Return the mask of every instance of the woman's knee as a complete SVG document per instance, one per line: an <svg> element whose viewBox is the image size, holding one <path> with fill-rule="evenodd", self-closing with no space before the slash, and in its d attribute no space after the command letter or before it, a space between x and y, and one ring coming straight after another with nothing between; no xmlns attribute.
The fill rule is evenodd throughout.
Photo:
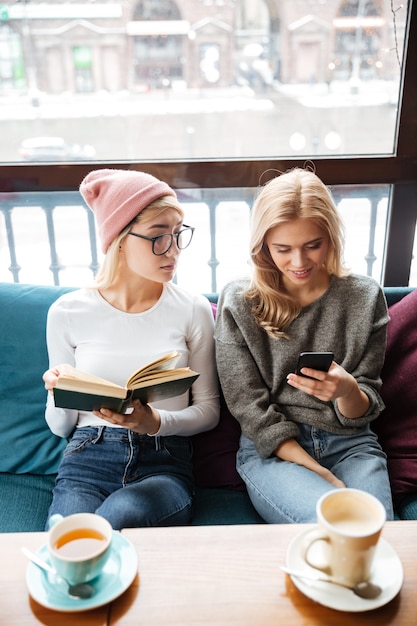
<svg viewBox="0 0 417 626"><path fill-rule="evenodd" d="M139 483L122 488L111 494L96 511L110 522L114 528L119 530L123 528L134 527L185 525L191 521L193 497L189 489L179 481L170 477L157 476L147 478Z"/></svg>

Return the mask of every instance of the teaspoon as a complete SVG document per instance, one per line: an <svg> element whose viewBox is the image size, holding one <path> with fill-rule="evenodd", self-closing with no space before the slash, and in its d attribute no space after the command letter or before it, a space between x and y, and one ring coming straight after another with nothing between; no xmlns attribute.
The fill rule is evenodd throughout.
<svg viewBox="0 0 417 626"><path fill-rule="evenodd" d="M21 547L23 553L38 567L52 574L57 578L64 581L68 588L68 592L70 596L81 599L88 599L93 595L94 591L93 587L87 583L81 583L73 585L59 575L55 569L25 547Z"/></svg>
<svg viewBox="0 0 417 626"><path fill-rule="evenodd" d="M379 586L368 581L359 582L354 585L346 584L333 579L311 573L310 572L306 573L301 571L288 568L281 565L281 569L288 574L297 577L318 581L322 581L337 585L350 589L358 596L365 599L375 599L381 594L382 590Z"/></svg>

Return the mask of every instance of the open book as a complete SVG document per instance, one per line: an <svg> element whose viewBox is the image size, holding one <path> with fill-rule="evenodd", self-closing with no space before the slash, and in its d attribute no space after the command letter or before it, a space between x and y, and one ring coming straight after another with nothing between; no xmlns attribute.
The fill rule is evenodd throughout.
<svg viewBox="0 0 417 626"><path fill-rule="evenodd" d="M53 389L55 406L62 408L85 410L108 408L119 413L125 413L133 399L137 398L144 403L149 403L181 395L187 391L199 375L188 367L180 368L175 367L181 355L180 353L173 351L136 370L127 381L124 387L90 374L85 373L68 365L62 366L56 387Z"/></svg>

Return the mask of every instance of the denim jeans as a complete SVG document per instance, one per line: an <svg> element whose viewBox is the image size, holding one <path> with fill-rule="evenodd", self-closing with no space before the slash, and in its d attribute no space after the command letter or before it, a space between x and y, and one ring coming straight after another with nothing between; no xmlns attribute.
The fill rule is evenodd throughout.
<svg viewBox="0 0 417 626"><path fill-rule="evenodd" d="M101 426L77 428L66 448L58 473L48 517L59 512L63 516L79 512L94 512L106 518L116 530L129 527L185 525L190 522L193 497L192 447L189 438L180 436L158 437L137 434L126 429Z"/></svg>
<svg viewBox="0 0 417 626"><path fill-rule="evenodd" d="M318 474L298 464L281 460L276 457L263 458L258 454L252 441L242 435L237 456L237 469L246 485L251 501L258 512L268 523L316 523L316 503L323 494L335 488ZM376 437L369 425L356 435L336 435L311 426L298 424L300 431L299 443L312 457L342 480L347 487L360 489L370 493L379 499L385 507L388 521L393 519L393 509L386 457Z"/></svg>

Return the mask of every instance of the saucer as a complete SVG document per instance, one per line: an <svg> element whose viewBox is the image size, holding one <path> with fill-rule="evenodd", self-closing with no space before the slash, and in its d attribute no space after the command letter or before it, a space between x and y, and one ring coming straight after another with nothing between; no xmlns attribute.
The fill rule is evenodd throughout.
<svg viewBox="0 0 417 626"><path fill-rule="evenodd" d="M66 584L56 580L54 576L42 571L34 564L29 562L26 573L26 582L30 595L41 605L47 608L64 612L78 612L96 608L106 604L118 597L130 586L136 576L138 567L136 550L132 544L118 532L114 532L110 554L101 574L97 578L90 582L95 592L91 598L81 599L69 596ZM48 563L50 563L47 545L43 545L36 553Z"/></svg>
<svg viewBox="0 0 417 626"><path fill-rule="evenodd" d="M371 582L379 585L382 589L381 595L374 599L364 599L354 594L352 590L328 582L307 580L291 575L291 579L295 585L303 594L322 605L336 610L352 612L361 612L376 609L390 602L400 591L403 581L403 568L400 558L390 544L381 537L376 550L371 578ZM290 568L300 570L306 573L313 573L317 575L317 570L309 566L301 556L301 546L305 536L310 530L306 530L295 537L288 546L286 557L286 565Z"/></svg>

